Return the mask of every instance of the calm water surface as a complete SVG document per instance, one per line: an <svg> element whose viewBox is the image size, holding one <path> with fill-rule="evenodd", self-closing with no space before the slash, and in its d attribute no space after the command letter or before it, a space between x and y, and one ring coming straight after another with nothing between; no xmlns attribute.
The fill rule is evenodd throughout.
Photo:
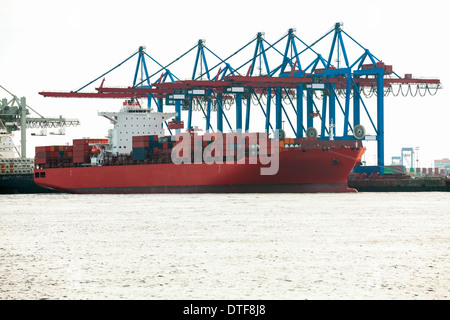
<svg viewBox="0 0 450 320"><path fill-rule="evenodd" d="M0 299L278 299L450 299L450 193L428 193L289 194L111 195L78 195L56 194L22 195L0 195Z"/></svg>

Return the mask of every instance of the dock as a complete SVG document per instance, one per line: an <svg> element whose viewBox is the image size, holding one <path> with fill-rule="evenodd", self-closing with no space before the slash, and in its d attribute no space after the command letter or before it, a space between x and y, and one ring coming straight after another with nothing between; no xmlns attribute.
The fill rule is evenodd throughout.
<svg viewBox="0 0 450 320"><path fill-rule="evenodd" d="M360 192L436 192L446 192L450 191L450 178L446 177L413 177L403 174L378 176L362 177L359 175L350 174L348 181L348 186L354 188Z"/></svg>

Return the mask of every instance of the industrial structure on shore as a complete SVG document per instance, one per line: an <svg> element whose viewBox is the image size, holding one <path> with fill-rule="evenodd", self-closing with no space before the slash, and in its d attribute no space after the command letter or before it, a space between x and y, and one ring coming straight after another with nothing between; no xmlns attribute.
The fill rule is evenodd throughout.
<svg viewBox="0 0 450 320"><path fill-rule="evenodd" d="M38 187L34 182L34 158L27 157L27 129L41 129L39 135L46 136L46 129L53 128L59 131L51 133L53 134L64 134L66 127L80 125L79 120L75 119L66 119L61 116L56 118L45 117L26 104L26 97L19 98L0 85L0 87L12 97L8 100L7 98L2 98L0 106L0 193L25 193L48 192L48 190ZM16 131L20 131L20 149L15 145L13 140L13 136ZM30 109L35 115L30 117Z"/></svg>

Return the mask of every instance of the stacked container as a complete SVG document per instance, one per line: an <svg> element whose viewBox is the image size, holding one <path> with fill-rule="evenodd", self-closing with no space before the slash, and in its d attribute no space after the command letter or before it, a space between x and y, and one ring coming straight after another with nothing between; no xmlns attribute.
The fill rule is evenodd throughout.
<svg viewBox="0 0 450 320"><path fill-rule="evenodd" d="M73 156L73 147L66 145L61 145L59 146L49 146L35 147L35 164L42 165L51 165L68 164L72 162Z"/></svg>
<svg viewBox="0 0 450 320"><path fill-rule="evenodd" d="M286 148L293 147L299 147L301 144L301 138L285 138L284 141L284 147L288 147Z"/></svg>
<svg viewBox="0 0 450 320"><path fill-rule="evenodd" d="M92 146L89 144L103 144L108 142L108 140L106 139L74 139L73 142L73 163L77 164L82 163L90 163L91 156L93 155L96 149Z"/></svg>
<svg viewBox="0 0 450 320"><path fill-rule="evenodd" d="M0 159L0 175L19 174L25 174L32 173L33 171L33 159L25 158L27 159L19 158L3 158L5 159Z"/></svg>
<svg viewBox="0 0 450 320"><path fill-rule="evenodd" d="M171 152L174 145L171 141L171 136L169 136L158 138L158 135L146 135L142 136L132 136L132 157L133 161L138 161L159 159L163 155L169 155Z"/></svg>

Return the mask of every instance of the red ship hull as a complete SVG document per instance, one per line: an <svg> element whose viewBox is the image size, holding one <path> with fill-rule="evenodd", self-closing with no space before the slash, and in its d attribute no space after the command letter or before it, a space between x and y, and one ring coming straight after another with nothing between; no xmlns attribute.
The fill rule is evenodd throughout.
<svg viewBox="0 0 450 320"><path fill-rule="evenodd" d="M360 160L365 150L360 141L327 141L325 148L288 148L280 149L279 158L279 169L275 175L261 175L261 169L270 165L250 164L247 157L245 164L236 163L210 164L203 163L181 164L166 163L162 164L141 164L110 166L96 166L35 169L35 183L43 187L71 193L95 193L108 194L131 193L272 193L280 192L285 193L318 192L356 192L356 190L348 187L348 176L353 168Z"/></svg>

